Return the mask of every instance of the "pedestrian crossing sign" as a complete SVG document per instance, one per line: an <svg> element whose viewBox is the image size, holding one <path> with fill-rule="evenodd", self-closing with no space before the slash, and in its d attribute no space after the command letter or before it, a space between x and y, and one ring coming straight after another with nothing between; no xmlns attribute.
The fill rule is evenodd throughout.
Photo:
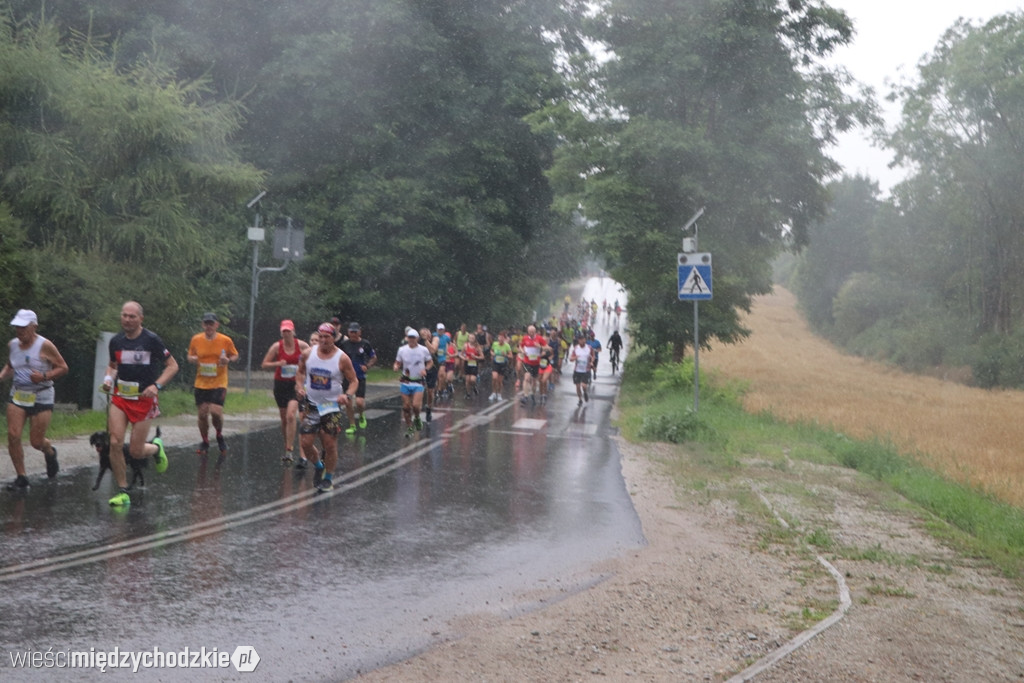
<svg viewBox="0 0 1024 683"><path fill-rule="evenodd" d="M679 255L678 270L678 299L685 301L712 300L712 271L710 254L685 253Z"/></svg>

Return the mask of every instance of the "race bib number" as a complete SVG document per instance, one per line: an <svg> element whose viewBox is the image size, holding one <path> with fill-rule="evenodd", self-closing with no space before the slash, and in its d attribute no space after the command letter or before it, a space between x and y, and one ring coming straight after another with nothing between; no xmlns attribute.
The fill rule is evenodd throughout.
<svg viewBox="0 0 1024 683"><path fill-rule="evenodd" d="M527 346L523 348L524 354L528 360L533 361L539 357L540 351L539 347L535 346Z"/></svg>
<svg viewBox="0 0 1024 683"><path fill-rule="evenodd" d="M295 378L297 374L298 365L294 364L287 364L280 367L281 373L281 377L285 379Z"/></svg>
<svg viewBox="0 0 1024 683"><path fill-rule="evenodd" d="M546 359L541 359L540 363L540 367L543 368L547 368L549 364L548 360Z"/></svg>
<svg viewBox="0 0 1024 683"><path fill-rule="evenodd" d="M477 367L477 360L473 359L467 361L467 366L470 367Z"/></svg>
<svg viewBox="0 0 1024 683"><path fill-rule="evenodd" d="M118 379L117 384L117 392L123 399L130 400L137 400L140 395L140 386L138 382L125 381Z"/></svg>
<svg viewBox="0 0 1024 683"><path fill-rule="evenodd" d="M340 404L336 401L324 401L317 404L318 413L322 416L332 413L340 412Z"/></svg>
<svg viewBox="0 0 1024 683"><path fill-rule="evenodd" d="M12 402L16 405L22 407L29 408L35 405L37 395L33 392L21 390L15 390L12 397Z"/></svg>
<svg viewBox="0 0 1024 683"><path fill-rule="evenodd" d="M203 377L216 377L218 373L218 365L215 363L199 363L199 375Z"/></svg>

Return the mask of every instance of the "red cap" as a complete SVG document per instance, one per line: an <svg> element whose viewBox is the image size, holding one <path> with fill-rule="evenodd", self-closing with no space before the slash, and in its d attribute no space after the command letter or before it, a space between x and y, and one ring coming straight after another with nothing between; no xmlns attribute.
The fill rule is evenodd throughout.
<svg viewBox="0 0 1024 683"><path fill-rule="evenodd" d="M328 334L332 336L332 338L335 333L335 329L331 323L326 322L321 324L318 328L318 332L322 334Z"/></svg>
<svg viewBox="0 0 1024 683"><path fill-rule="evenodd" d="M286 330L290 330L294 332L295 328L293 321L287 319L281 321L280 328L281 331Z"/></svg>

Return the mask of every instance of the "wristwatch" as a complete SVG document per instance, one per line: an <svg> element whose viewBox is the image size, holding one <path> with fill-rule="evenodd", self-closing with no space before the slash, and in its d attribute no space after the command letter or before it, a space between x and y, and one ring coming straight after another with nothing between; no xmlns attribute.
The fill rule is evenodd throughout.
<svg viewBox="0 0 1024 683"><path fill-rule="evenodd" d="M157 389L159 391L163 389L164 387L161 383L157 382L153 384Z"/></svg>

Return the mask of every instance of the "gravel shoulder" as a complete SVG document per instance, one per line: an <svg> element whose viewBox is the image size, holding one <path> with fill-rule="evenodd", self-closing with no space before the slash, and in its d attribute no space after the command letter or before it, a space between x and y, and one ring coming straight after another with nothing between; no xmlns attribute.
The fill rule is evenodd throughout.
<svg viewBox="0 0 1024 683"><path fill-rule="evenodd" d="M884 492L853 471L794 462L782 469L748 461L741 479L715 484L671 481L664 463L692 455L669 445L632 445L620 440L624 475L647 537L648 546L593 568L606 579L572 595L550 594L543 609L508 619L488 613L467 616L451 627L460 634L407 661L363 675L358 681L445 681L728 680L834 612L839 599L836 581L816 559L820 553L844 575L853 604L839 622L754 679L760 681L1005 681L1024 678L1024 619L1020 588L975 559L961 557L936 542L925 530L926 519L894 495ZM789 522L789 531L775 521L772 510ZM831 538L831 550L809 544Z"/></svg>

